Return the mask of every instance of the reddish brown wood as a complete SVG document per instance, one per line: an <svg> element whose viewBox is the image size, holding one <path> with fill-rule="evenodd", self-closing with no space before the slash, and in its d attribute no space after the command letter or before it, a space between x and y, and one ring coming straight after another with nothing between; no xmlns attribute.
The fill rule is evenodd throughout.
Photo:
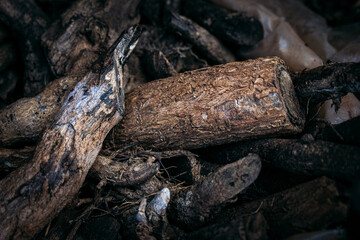
<svg viewBox="0 0 360 240"><path fill-rule="evenodd" d="M297 133L302 130L304 119L299 107L290 77L282 60L276 57L237 62L205 68L184 73L164 79L158 80L139 86L129 93L126 99L126 108L124 119L113 131L118 144L137 144L145 147L162 149L167 148L197 148L247 139L266 136L272 136Z"/></svg>

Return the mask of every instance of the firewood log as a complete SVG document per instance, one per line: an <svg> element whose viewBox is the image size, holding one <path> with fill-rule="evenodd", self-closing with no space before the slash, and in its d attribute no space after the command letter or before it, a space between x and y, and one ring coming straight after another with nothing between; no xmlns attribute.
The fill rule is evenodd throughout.
<svg viewBox="0 0 360 240"><path fill-rule="evenodd" d="M123 120L114 130L113 138L118 145L137 144L147 148L163 149L168 148L179 148L190 149L232 142L251 138L298 133L302 130L304 119L299 107L290 76L282 60L276 57L229 63L187 72L164 79L154 81L141 85L128 94L126 100L126 109Z"/></svg>
<svg viewBox="0 0 360 240"><path fill-rule="evenodd" d="M262 58L240 62L236 62L197 70L184 73L164 79L155 81L139 86L127 95L126 102L127 106L124 118L120 125L115 128L114 135L116 142L120 144L131 144L135 143L150 148L198 148L213 145L227 143L250 138L298 133L302 130L304 119L297 101L290 77L282 60L276 58ZM10 115L16 116L18 111L10 107L2 111L9 111L0 115L0 144L4 145L8 142L15 141L8 126L16 126L16 132L21 134L22 129L29 129L33 135L39 135L40 127L33 129L28 121L23 121L12 125ZM37 97L33 101L38 101ZM35 103L35 108L39 107Z"/></svg>
<svg viewBox="0 0 360 240"><path fill-rule="evenodd" d="M35 151L32 161L12 173L0 182L0 229L0 239L27 239L31 237L44 227L51 219L55 217L79 190L102 145L104 139L109 131L121 118L124 108L123 64L136 44L140 33L140 28L136 25L123 34L116 43L116 48L112 50L102 69L99 73L90 72L78 83L70 94L51 125L44 133Z"/></svg>

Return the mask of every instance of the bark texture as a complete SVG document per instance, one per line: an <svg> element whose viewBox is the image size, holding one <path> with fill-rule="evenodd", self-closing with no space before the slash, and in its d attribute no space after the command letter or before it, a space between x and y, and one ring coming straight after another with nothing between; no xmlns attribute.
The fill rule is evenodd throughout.
<svg viewBox="0 0 360 240"><path fill-rule="evenodd" d="M169 216L180 226L188 230L193 230L204 224L207 221L217 212L222 208L228 204L242 191L255 181L259 174L261 169L261 161L258 155L254 154L249 154L249 155L233 163L224 166L211 173L206 177L202 181L198 182L187 191L180 194L173 200Z"/></svg>
<svg viewBox="0 0 360 240"><path fill-rule="evenodd" d="M32 98L22 98L0 110L0 145L11 145L15 143L37 139L44 129L49 126L51 122L69 94L73 89L79 79L74 77L64 77L54 81L47 85L43 92Z"/></svg>
<svg viewBox="0 0 360 240"><path fill-rule="evenodd" d="M309 70L297 73L294 76L294 84L296 92L304 106L309 105L311 106L331 98L335 99L343 96L350 92L355 93L360 93L360 63L332 63Z"/></svg>
<svg viewBox="0 0 360 240"><path fill-rule="evenodd" d="M296 133L302 130L304 119L298 104L290 77L282 60L274 56L274 58L262 58L241 62L237 62L205 68L184 73L164 79L158 80L139 86L129 93L126 99L126 109L124 118L114 131L115 140L120 144L136 144L151 148L199 148L211 145L222 144L252 138Z"/></svg>
<svg viewBox="0 0 360 240"><path fill-rule="evenodd" d="M82 76L92 69L93 62L97 60L100 55L104 54L104 50L108 49L111 46L122 31L130 26L139 22L140 18L136 11L139 0L132 1L120 0L80 0L73 3L62 16L61 20L55 21L49 28L42 37L42 44L44 45L52 70L56 76L66 76L71 75Z"/></svg>
<svg viewBox="0 0 360 240"><path fill-rule="evenodd" d="M72 198L79 190L102 145L102 143L108 132L121 118L124 107L124 101L122 68L125 60L131 52L137 41L140 31L138 27L132 27L121 37L114 51L110 56L111 62L105 61L104 67L100 73L88 73L76 86L70 94L51 125L45 132L35 151L32 161L12 173L0 182L1 191L0 196L0 239L26 239L31 237L47 224Z"/></svg>

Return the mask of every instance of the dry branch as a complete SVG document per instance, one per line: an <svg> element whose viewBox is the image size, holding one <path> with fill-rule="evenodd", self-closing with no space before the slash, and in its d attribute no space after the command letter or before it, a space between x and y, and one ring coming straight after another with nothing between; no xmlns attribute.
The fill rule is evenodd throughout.
<svg viewBox="0 0 360 240"><path fill-rule="evenodd" d="M0 196L0 239L23 239L31 237L47 224L72 198L80 188L101 147L102 143L108 132L121 118L124 109L123 76L123 64L137 42L140 32L139 27L133 27L120 37L116 47L109 57L100 73L88 73L75 87L58 113L50 127L46 130L36 149L32 161L12 173L0 182L1 191Z"/></svg>
<svg viewBox="0 0 360 240"><path fill-rule="evenodd" d="M234 208L230 208L221 212L215 219L220 223L227 222L241 215L254 214L259 212L263 214L269 225L269 237L272 239L282 239L295 233L313 231L327 228L332 224L338 223L345 220L347 213L347 205L339 198L341 195L335 182L325 177L323 177L309 182L259 200L241 205Z"/></svg>
<svg viewBox="0 0 360 240"><path fill-rule="evenodd" d="M74 77L64 77L54 81L47 85L43 92L32 98L23 98L0 110L0 145L11 145L15 143L37 139L43 130L48 127L70 92L71 92L78 81L78 79Z"/></svg>
<svg viewBox="0 0 360 240"><path fill-rule="evenodd" d="M185 15L197 22L218 38L230 44L237 46L253 46L263 38L263 26L258 20L252 17L248 17L241 13L232 13L220 8L214 4L203 0L186 0L184 9Z"/></svg>
<svg viewBox="0 0 360 240"><path fill-rule="evenodd" d="M193 230L204 224L212 215L231 202L235 197L239 193L253 183L260 173L261 163L260 157L254 154L249 154L249 155L233 163L224 166L211 173L202 181L198 182L188 190L177 195L172 202L169 218L171 217L174 221L182 227L188 230Z"/></svg>
<svg viewBox="0 0 360 240"><path fill-rule="evenodd" d="M52 70L56 76L67 76L71 75L82 76L93 68L93 63L111 46L122 31L130 26L139 22L140 18L136 11L139 0L132 1L120 0L108 0L104 1L100 0L80 0L75 2L62 14L62 18L52 24L42 37L42 42L45 48Z"/></svg>
<svg viewBox="0 0 360 240"><path fill-rule="evenodd" d="M318 140L314 140L311 136L306 135L301 139L267 139L255 141L232 144L225 146L221 146L205 151L206 156L214 161L224 163L232 162L250 153L255 153L260 155L260 157L273 166L280 168L293 173L300 174L320 176L324 175L336 177L345 180L352 181L356 179L360 171L360 148L358 147Z"/></svg>
<svg viewBox="0 0 360 240"><path fill-rule="evenodd" d="M229 222L220 224L214 224L190 233L186 235L186 239L218 240L230 239L253 240L268 240L266 229L267 231L267 223L265 218L259 213L253 215L236 217L237 218Z"/></svg>
<svg viewBox="0 0 360 240"><path fill-rule="evenodd" d="M144 84L136 88L127 95L126 102L127 107L122 121L114 130L115 141L120 144L137 144L149 148L197 148L263 136L274 135L292 134L301 131L304 120L298 104L290 77L282 60L276 58L262 58L241 62L237 62L186 72L178 75Z"/></svg>
<svg viewBox="0 0 360 240"><path fill-rule="evenodd" d="M294 74L294 84L296 92L304 106L313 106L313 105L324 101L331 98L338 98L343 96L350 92L355 93L360 93L360 63L332 63L309 70Z"/></svg>
<svg viewBox="0 0 360 240"><path fill-rule="evenodd" d="M225 47L211 34L208 31L189 19L174 12L169 12L169 18L165 22L171 30L178 34L188 41L194 44L204 56L214 63L221 64L235 61L234 55Z"/></svg>

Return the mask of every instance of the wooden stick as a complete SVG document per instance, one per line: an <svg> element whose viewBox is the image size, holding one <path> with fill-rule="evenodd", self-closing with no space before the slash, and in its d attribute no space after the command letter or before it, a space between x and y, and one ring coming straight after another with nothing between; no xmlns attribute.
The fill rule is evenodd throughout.
<svg viewBox="0 0 360 240"><path fill-rule="evenodd" d="M360 148L358 147L318 140L314 140L311 136L306 135L301 139L280 139L276 138L232 144L225 146L221 146L204 151L206 158L217 162L226 163L232 162L250 153L254 153L259 154L262 159L272 165L290 172L298 174L321 176L325 175L339 178L343 180L351 181L355 180L359 173L360 169Z"/></svg>
<svg viewBox="0 0 360 240"><path fill-rule="evenodd" d="M342 222L346 219L348 208L346 204L340 199L339 189L334 181L324 177L305 183L292 188L265 198L241 205L236 207L221 211L219 215L214 218L219 223L227 222L233 219L237 216L242 215L254 214L259 212L264 215L270 228L268 232L270 239L282 239L295 233L313 231L325 229L333 224Z"/></svg>
<svg viewBox="0 0 360 240"><path fill-rule="evenodd" d="M251 138L299 133L302 129L304 120L298 104L290 77L282 60L276 57L237 62L205 68L180 74L175 76L141 85L128 94L126 101L127 106L123 120L114 130L115 141L121 145L136 144L149 148L163 149L168 148L199 148L207 146L237 141Z"/></svg>
<svg viewBox="0 0 360 240"><path fill-rule="evenodd" d="M169 211L170 213L168 217L170 218L180 226L187 230L193 230L203 225L207 221L217 212L227 205L242 191L255 181L259 174L261 169L261 161L258 155L254 154L249 154L249 155L233 163L224 166L211 173L202 181L198 182L189 189L182 193L175 196L175 200L172 200L172 204Z"/></svg>
<svg viewBox="0 0 360 240"><path fill-rule="evenodd" d="M170 29L188 41L194 44L201 53L203 55L211 61L217 64L221 64L235 61L234 55L225 47L219 42L219 40L206 30L191 20L174 12L170 11L169 16L165 24L167 24Z"/></svg>
<svg viewBox="0 0 360 240"><path fill-rule="evenodd" d="M122 117L124 106L123 80L122 70L124 62L134 47L140 34L140 28L136 26L131 28L120 37L115 49L110 55L111 63L106 61L100 74L89 72L76 86L74 91L70 94L51 125L45 132L35 151L32 161L14 172L0 182L0 213L0 239L26 239L31 237L47 224L72 198L80 188L102 145L104 139L109 131Z"/></svg>
<svg viewBox="0 0 360 240"><path fill-rule="evenodd" d="M295 89L301 103L305 106L309 105L311 106L315 104L323 102L328 99L333 98L338 98L345 95L350 92L355 93L360 93L360 63L332 63L309 70L297 73L293 75Z"/></svg>
<svg viewBox="0 0 360 240"><path fill-rule="evenodd" d="M7 146L17 143L36 140L46 127L48 127L70 92L72 91L79 79L75 77L64 77L54 81L47 85L45 89L38 95L32 98L23 98L0 110L0 145Z"/></svg>
<svg viewBox="0 0 360 240"><path fill-rule="evenodd" d="M253 46L263 38L264 32L262 24L255 18L246 16L242 13L232 13L220 8L216 5L210 2L202 0L187 0L185 3L184 12L186 16L194 20L218 38L231 45L240 46Z"/></svg>

